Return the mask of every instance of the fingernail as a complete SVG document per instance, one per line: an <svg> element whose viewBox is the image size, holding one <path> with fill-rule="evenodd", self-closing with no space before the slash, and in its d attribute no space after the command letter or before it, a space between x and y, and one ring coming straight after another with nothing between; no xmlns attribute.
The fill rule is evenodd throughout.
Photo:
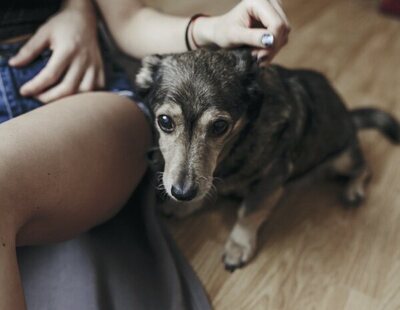
<svg viewBox="0 0 400 310"><path fill-rule="evenodd" d="M269 48L273 47L274 43L274 36L272 34L266 33L264 34L263 34L261 38L261 42L264 46Z"/></svg>

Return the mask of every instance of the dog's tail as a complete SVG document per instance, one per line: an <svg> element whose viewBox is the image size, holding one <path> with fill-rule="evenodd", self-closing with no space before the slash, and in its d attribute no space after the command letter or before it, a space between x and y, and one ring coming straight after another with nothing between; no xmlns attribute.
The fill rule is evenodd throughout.
<svg viewBox="0 0 400 310"><path fill-rule="evenodd" d="M398 120L388 113L378 109L370 108L362 108L351 111L351 115L354 123L358 130L367 129L376 129L379 131L394 143L396 144L400 144L400 124Z"/></svg>

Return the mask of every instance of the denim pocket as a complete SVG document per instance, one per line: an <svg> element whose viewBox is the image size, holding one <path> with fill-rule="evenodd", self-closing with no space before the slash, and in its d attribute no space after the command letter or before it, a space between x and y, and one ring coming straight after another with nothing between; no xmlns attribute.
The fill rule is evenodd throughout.
<svg viewBox="0 0 400 310"><path fill-rule="evenodd" d="M12 74L14 78L15 87L19 88L24 84L35 77L41 70L45 67L49 60L51 55L51 51L49 50L45 50L42 54L37 57L34 61L25 66L16 68L16 67L11 68Z"/></svg>
<svg viewBox="0 0 400 310"><path fill-rule="evenodd" d="M15 117L37 108L41 106L41 102L31 97L22 97L19 92L21 86L33 78L45 67L51 55L51 50L46 50L33 61L24 67L10 67L7 62L2 65L2 81L4 88L2 91L3 100L3 104L7 109L8 118Z"/></svg>

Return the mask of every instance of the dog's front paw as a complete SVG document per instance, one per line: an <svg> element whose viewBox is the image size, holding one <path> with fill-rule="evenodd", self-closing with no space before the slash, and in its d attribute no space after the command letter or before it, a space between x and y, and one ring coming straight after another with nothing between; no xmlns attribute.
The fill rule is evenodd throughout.
<svg viewBox="0 0 400 310"><path fill-rule="evenodd" d="M223 256L223 262L226 270L232 272L238 268L242 268L253 256L255 252L255 241L246 238L242 240L235 240L231 235L230 237L225 245L225 248Z"/></svg>

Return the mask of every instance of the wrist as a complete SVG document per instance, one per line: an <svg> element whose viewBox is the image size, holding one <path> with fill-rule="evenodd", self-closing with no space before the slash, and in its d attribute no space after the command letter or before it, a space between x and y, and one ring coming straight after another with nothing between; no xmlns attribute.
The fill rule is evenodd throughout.
<svg viewBox="0 0 400 310"><path fill-rule="evenodd" d="M65 0L61 9L60 12L61 13L73 14L74 20L77 24L81 25L83 24L87 31L96 31L96 16L93 5L90 0Z"/></svg>
<svg viewBox="0 0 400 310"><path fill-rule="evenodd" d="M92 4L90 0L66 0L63 2L62 9L69 9L76 10L83 13L88 14L94 14L94 9Z"/></svg>
<svg viewBox="0 0 400 310"><path fill-rule="evenodd" d="M216 44L215 39L216 18L214 17L203 16L198 18L197 18L191 29L193 37L195 41L197 46L202 47L211 45Z"/></svg>

